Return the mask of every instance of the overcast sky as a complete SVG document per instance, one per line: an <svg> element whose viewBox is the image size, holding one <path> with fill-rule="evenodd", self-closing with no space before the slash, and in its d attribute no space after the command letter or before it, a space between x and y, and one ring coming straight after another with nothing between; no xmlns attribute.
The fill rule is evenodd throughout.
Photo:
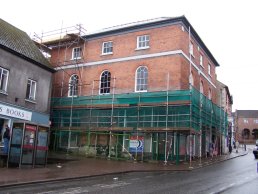
<svg viewBox="0 0 258 194"><path fill-rule="evenodd" d="M233 109L245 109L258 110L258 48L258 1L254 0L212 0L118 0L76 0L72 1L64 0L5 0L0 3L1 8L0 15L2 19L26 32L31 36L35 33L40 34L47 31L59 29L63 27L73 26L77 24L82 24L85 29L89 32L112 26L159 17L172 17L185 15L194 28L220 65L216 70L219 80L228 86L234 100Z"/></svg>

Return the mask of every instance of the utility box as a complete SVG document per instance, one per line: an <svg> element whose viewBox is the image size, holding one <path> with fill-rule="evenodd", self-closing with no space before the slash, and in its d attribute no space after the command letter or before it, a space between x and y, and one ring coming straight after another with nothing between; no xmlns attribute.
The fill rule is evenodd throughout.
<svg viewBox="0 0 258 194"><path fill-rule="evenodd" d="M13 125L10 142L10 147L8 155L8 167L14 167L28 166L32 167L39 166L45 166L47 162L48 145L49 135L49 127L43 126L27 123L13 123Z"/></svg>

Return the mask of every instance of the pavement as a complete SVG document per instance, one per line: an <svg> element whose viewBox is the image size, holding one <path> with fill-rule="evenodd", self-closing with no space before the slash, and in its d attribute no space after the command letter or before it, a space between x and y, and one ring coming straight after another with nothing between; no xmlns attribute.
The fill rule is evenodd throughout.
<svg viewBox="0 0 258 194"><path fill-rule="evenodd" d="M23 168L9 168L5 167L0 169L0 188L3 187L18 185L23 184L63 180L94 176L98 176L110 174L114 174L130 172L141 172L164 171L189 171L210 165L227 160L242 156L247 154L252 148L248 148L246 152L243 148L238 149L238 152L234 149L231 154L221 155L212 157L202 158L198 158L194 159L191 163L182 161L177 165L174 163L170 163L164 164L164 162L158 162L154 163L146 162L124 161L110 160L97 158L93 158L77 157L69 155L50 153L48 157L49 161L53 161L45 166L47 167Z"/></svg>

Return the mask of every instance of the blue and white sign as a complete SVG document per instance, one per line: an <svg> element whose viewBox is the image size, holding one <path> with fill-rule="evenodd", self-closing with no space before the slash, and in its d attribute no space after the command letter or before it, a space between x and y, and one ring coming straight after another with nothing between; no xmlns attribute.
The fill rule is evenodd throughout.
<svg viewBox="0 0 258 194"><path fill-rule="evenodd" d="M32 112L27 111L20 109L8 106L1 104L0 105L0 114L3 115L12 117L21 119L31 121L32 113Z"/></svg>
<svg viewBox="0 0 258 194"><path fill-rule="evenodd" d="M139 137L135 136L131 136L130 139L129 148L129 152L135 152L133 153L139 152L143 152L144 146L144 137L138 136Z"/></svg>

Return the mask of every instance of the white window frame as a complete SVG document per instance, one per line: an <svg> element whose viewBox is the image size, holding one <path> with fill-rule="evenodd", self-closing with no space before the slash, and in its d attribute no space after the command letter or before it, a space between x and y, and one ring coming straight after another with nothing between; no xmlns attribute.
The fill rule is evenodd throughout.
<svg viewBox="0 0 258 194"><path fill-rule="evenodd" d="M194 58L194 48L192 47L194 47L192 42L190 42L189 48L189 52Z"/></svg>
<svg viewBox="0 0 258 194"><path fill-rule="evenodd" d="M145 66L141 66L137 68L135 74L135 92L147 92L148 88L148 68ZM144 74L144 77L139 79L144 80L145 80L145 81L144 85L143 83L138 83L138 70L142 68L144 68L146 71ZM144 89L140 90L139 91L138 86L142 87L146 87ZM147 75L146 73L147 72Z"/></svg>
<svg viewBox="0 0 258 194"><path fill-rule="evenodd" d="M35 80L29 79L28 80L27 84L26 99L34 101L36 100L36 94L37 86L37 82ZM29 88L29 92L28 94L28 90Z"/></svg>
<svg viewBox="0 0 258 194"><path fill-rule="evenodd" d="M208 95L208 99L211 100L212 100L212 92L211 88L209 88Z"/></svg>
<svg viewBox="0 0 258 194"><path fill-rule="evenodd" d="M74 47L72 53L72 60L79 59L81 59L82 49L81 47Z"/></svg>
<svg viewBox="0 0 258 194"><path fill-rule="evenodd" d="M200 54L200 66L204 67L203 66L203 56L204 55Z"/></svg>
<svg viewBox="0 0 258 194"><path fill-rule="evenodd" d="M78 83L79 79L78 75L74 74L70 77L69 81L68 96L69 97L77 97L78 95ZM76 76L77 80L74 86L71 85L71 82L75 80L71 80ZM73 94L71 94L71 91L73 91ZM77 89L74 88L75 86L76 88ZM76 90L76 95L75 93Z"/></svg>
<svg viewBox="0 0 258 194"><path fill-rule="evenodd" d="M0 93L7 93L7 88L9 76L9 70L5 69L1 67L0 68Z"/></svg>
<svg viewBox="0 0 258 194"><path fill-rule="evenodd" d="M99 94L101 95L105 95L110 94L111 90L111 75L110 71L106 70L104 70L100 75L99 90ZM110 80L108 80L109 77L107 77L107 80L105 79L106 80L102 80L102 76L104 73L108 76L109 74L110 78ZM102 87L102 83L106 85L108 86ZM105 92L108 91L110 92Z"/></svg>
<svg viewBox="0 0 258 194"><path fill-rule="evenodd" d="M211 75L211 66L209 62L208 64L208 75L212 76Z"/></svg>
<svg viewBox="0 0 258 194"><path fill-rule="evenodd" d="M114 54L113 53L113 42L111 41L107 41L109 42L103 42L102 47L102 55Z"/></svg>
<svg viewBox="0 0 258 194"><path fill-rule="evenodd" d="M142 36L137 36L137 49L135 50L148 49L150 47L149 44L150 40L150 36L148 35L140 35Z"/></svg>

